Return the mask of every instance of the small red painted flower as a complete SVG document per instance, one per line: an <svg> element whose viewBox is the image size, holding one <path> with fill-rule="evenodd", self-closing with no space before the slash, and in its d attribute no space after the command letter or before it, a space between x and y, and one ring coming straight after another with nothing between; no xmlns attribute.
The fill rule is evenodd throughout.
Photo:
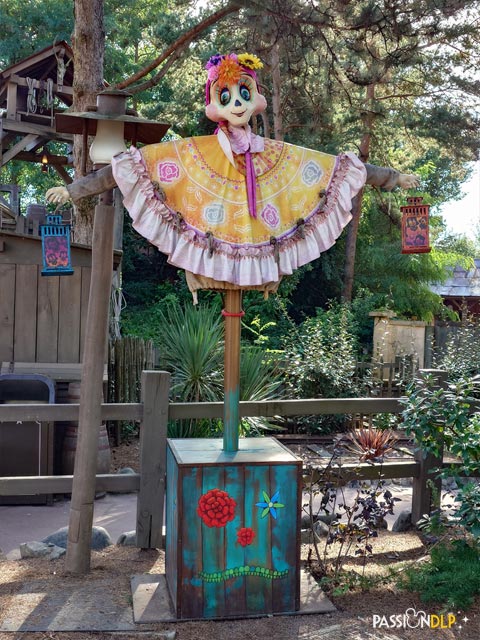
<svg viewBox="0 0 480 640"><path fill-rule="evenodd" d="M234 518L236 503L234 499L229 496L227 492L215 488L202 495L199 500L197 508L197 513L203 521L209 527L223 527Z"/></svg>
<svg viewBox="0 0 480 640"><path fill-rule="evenodd" d="M251 544L255 536L255 533L252 528L248 527L244 527L239 529L237 533L237 540L240 545L244 547Z"/></svg>

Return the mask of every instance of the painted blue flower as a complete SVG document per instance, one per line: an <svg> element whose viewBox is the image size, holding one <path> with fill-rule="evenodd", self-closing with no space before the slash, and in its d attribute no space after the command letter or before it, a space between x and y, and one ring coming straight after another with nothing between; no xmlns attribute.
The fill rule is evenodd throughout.
<svg viewBox="0 0 480 640"><path fill-rule="evenodd" d="M264 502L258 502L255 506L259 507L262 511L261 517L263 518L270 513L275 520L277 517L277 508L283 508L285 505L279 502L277 502L279 498L279 491L276 491L272 497L270 498L264 490L263 493Z"/></svg>

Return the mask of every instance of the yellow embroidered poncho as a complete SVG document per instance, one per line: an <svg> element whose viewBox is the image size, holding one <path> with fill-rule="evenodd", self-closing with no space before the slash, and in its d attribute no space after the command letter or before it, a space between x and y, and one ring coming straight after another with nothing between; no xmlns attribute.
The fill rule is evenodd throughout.
<svg viewBox="0 0 480 640"><path fill-rule="evenodd" d="M215 134L150 145L138 150L134 148L113 159L112 166L116 181L124 196L124 203L132 218L134 228L167 255L171 263L201 277L236 286L265 288L301 266L315 259L332 245L350 219L351 199L363 186L366 176L365 168L354 154L334 156L281 142L265 139L263 152L252 154L256 188L256 213L248 209L245 175L245 157L240 154L227 158Z"/></svg>

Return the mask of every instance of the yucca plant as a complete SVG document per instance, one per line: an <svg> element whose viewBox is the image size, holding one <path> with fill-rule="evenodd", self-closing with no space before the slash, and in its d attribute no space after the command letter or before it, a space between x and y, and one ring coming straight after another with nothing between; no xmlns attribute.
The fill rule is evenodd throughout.
<svg viewBox="0 0 480 640"><path fill-rule="evenodd" d="M183 402L209 402L218 401L222 398L223 380L223 323L218 308L214 306L186 306L170 305L160 313L159 342L161 366L166 368L172 373L172 399Z"/></svg>
<svg viewBox="0 0 480 640"><path fill-rule="evenodd" d="M355 429L346 434L339 443L344 448L349 452L357 456L361 462L369 461L374 462L383 459L387 453L391 451L398 439L392 430L379 430L370 426L367 428L363 427L358 429Z"/></svg>
<svg viewBox="0 0 480 640"><path fill-rule="evenodd" d="M159 313L159 323L158 340L161 366L172 373L171 397L173 401L186 402L217 402L223 400L224 350L224 330L222 318L217 305L181 308L177 305L171 305ZM241 352L240 365L240 400L264 400L276 398L282 383L281 376L273 356L258 347L244 347ZM169 437L209 437L221 435L221 420L183 420L169 424ZM243 418L241 425L241 435L254 435L267 428L278 429L263 418Z"/></svg>

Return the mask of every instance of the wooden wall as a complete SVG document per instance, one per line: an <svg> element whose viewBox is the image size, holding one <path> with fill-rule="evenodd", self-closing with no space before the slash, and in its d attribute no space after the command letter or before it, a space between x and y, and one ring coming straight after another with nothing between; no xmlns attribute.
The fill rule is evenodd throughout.
<svg viewBox="0 0 480 640"><path fill-rule="evenodd" d="M20 236L0 231L0 362L32 362L77 363L81 361L81 354L84 338L91 270L91 251L88 247L72 246L72 263L75 273L70 276L42 276L41 239L30 236Z"/></svg>

